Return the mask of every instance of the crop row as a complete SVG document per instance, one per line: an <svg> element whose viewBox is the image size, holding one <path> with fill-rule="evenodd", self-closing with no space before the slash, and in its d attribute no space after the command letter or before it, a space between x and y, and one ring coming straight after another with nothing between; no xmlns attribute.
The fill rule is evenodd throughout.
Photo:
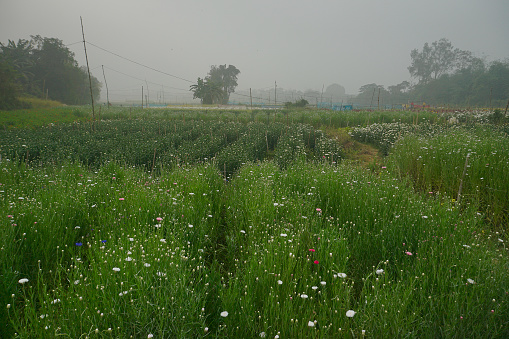
<svg viewBox="0 0 509 339"><path fill-rule="evenodd" d="M65 161L80 162L94 169L110 161L114 161L131 166L140 166L150 170L215 160L219 169L228 176L236 171L242 163L262 160L268 155L279 148L289 146L284 143L278 143L281 137L286 138L290 135L299 134L307 151L312 153L318 144L317 157L328 155L337 162L341 156L340 147L334 141L327 139L323 133L309 126L298 124L285 125L280 123L272 123L268 124L252 122L247 124L232 122L192 120L185 121L143 120L120 120L103 122L97 125L76 123L72 124L42 127L33 130L23 129L0 131L0 150L3 157L20 160L32 165L57 164Z"/></svg>

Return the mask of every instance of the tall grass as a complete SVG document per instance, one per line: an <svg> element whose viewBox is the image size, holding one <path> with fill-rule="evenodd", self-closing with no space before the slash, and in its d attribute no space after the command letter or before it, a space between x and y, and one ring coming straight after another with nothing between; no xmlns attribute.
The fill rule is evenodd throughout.
<svg viewBox="0 0 509 339"><path fill-rule="evenodd" d="M501 337L508 334L507 255L505 246L483 228L482 219L471 209L458 210L450 201L425 198L415 195L409 183L393 178L388 171L376 176L358 168L296 162L284 169L272 162L247 163L227 185L215 167L207 164L161 172L156 178L147 172L110 163L93 172L77 164L37 168L3 159L0 172L3 215L1 219L1 317L7 325L2 335L34 338L61 335L72 337L210 337L315 337L326 338L343 336L396 337L476 336ZM346 315L349 310L356 312L352 319Z"/></svg>
<svg viewBox="0 0 509 339"><path fill-rule="evenodd" d="M415 189L430 195L443 194L455 199L461 193L460 199L466 204L473 204L487 221L500 230L507 232L507 223L509 219L509 141L506 133L489 126L480 126L472 128L455 128L431 137L408 136L396 144L388 161L393 162L394 170L403 175L410 175ZM460 193L460 184L462 188Z"/></svg>

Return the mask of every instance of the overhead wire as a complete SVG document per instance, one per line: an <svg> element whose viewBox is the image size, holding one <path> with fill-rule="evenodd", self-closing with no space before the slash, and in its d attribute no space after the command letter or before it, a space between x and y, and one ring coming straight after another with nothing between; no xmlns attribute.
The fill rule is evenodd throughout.
<svg viewBox="0 0 509 339"><path fill-rule="evenodd" d="M86 41L86 43L94 47L118 57L125 60L143 67L162 74L178 79L184 81L191 83L195 82L190 80L168 73L157 69L138 62L122 56L118 54L96 45L88 41Z"/></svg>
<svg viewBox="0 0 509 339"><path fill-rule="evenodd" d="M168 85L156 83L139 78L125 73L114 69L110 67L106 66L104 66L104 68L134 79L144 82L146 82L154 85L161 86L173 89L185 91L189 91L188 89L184 89L170 86Z"/></svg>
<svg viewBox="0 0 509 339"><path fill-rule="evenodd" d="M163 74L177 79L191 83L195 83L195 82L155 68L146 65L128 58L99 46L91 42L86 41L86 45L87 44L108 53L132 63L151 70L155 72ZM188 91L188 89L184 89L151 82L145 79L141 79L127 74L111 68L104 66L110 70L119 73L137 80L150 83L156 85L170 88L183 91ZM271 100L266 98L233 92L231 94L243 97L248 97L253 98L259 100L266 101L270 102ZM317 99L320 97L303 94L296 94L302 98L304 97L309 98ZM75 45L84 41L78 41L73 43L66 45L67 46ZM272 85L258 90L268 90L272 88ZM281 94L287 97L287 94ZM93 68L95 69L99 67Z"/></svg>
<svg viewBox="0 0 509 339"><path fill-rule="evenodd" d="M83 43L83 40L79 41L72 43L63 45L67 47L68 46L70 46L75 45L81 43Z"/></svg>

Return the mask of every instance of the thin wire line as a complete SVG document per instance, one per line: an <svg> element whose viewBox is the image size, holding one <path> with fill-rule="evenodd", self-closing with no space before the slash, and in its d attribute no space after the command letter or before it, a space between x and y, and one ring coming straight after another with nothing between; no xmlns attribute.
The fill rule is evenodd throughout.
<svg viewBox="0 0 509 339"><path fill-rule="evenodd" d="M84 41L80 40L82 41L79 41L72 43L64 45L64 46L68 47L66 46L72 46L73 45L82 43Z"/></svg>
<svg viewBox="0 0 509 339"><path fill-rule="evenodd" d="M144 82L147 80L139 78L136 77L122 72L111 68L112 67L104 66L107 69L118 73L131 78ZM165 87L173 89L185 91L190 91L187 89L178 88L162 84L156 83L150 81L146 81L151 84Z"/></svg>
<svg viewBox="0 0 509 339"><path fill-rule="evenodd" d="M193 83L195 82L181 77L179 77L174 75L157 69L151 67L132 60L110 51L98 46L88 41L86 41L86 43L99 49L111 54L128 61L156 72L170 76L187 82Z"/></svg>

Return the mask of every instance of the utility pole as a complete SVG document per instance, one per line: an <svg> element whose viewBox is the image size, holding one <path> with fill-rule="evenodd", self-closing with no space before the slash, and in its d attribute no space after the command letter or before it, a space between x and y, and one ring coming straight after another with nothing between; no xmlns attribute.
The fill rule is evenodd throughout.
<svg viewBox="0 0 509 339"><path fill-rule="evenodd" d="M380 88L379 86L378 97L378 105L376 106L378 106L377 110L381 109L380 108Z"/></svg>
<svg viewBox="0 0 509 339"><path fill-rule="evenodd" d="M277 84L275 80L275 88L274 92L275 91L274 100L274 104L276 107L277 103L276 99L277 95L276 92L277 88Z"/></svg>
<svg viewBox="0 0 509 339"><path fill-rule="evenodd" d="M144 98L143 100L144 96L143 91L143 85L142 87L142 94L141 107L143 110L143 102Z"/></svg>
<svg viewBox="0 0 509 339"><path fill-rule="evenodd" d="M108 87L105 76L104 67L102 64L103 75L104 79L107 92L107 105L108 109L110 105L109 98L109 92Z"/></svg>
<svg viewBox="0 0 509 339"><path fill-rule="evenodd" d="M90 91L92 107L93 119L93 123L95 123L95 115L94 102L93 98L92 85L90 71L88 60L87 52L86 47L86 43L85 38L83 25L82 21L82 17L80 16L81 27L82 29L83 41L85 54L87 66L89 81Z"/></svg>
<svg viewBox="0 0 509 339"><path fill-rule="evenodd" d="M322 90L320 100L320 105L322 105L323 98L324 84L322 86Z"/></svg>
<svg viewBox="0 0 509 339"><path fill-rule="evenodd" d="M149 105L149 91L148 82L146 80L145 78L145 80L147 88L146 102L145 100L146 106L148 109Z"/></svg>
<svg viewBox="0 0 509 339"><path fill-rule="evenodd" d="M370 105L370 110L372 107L373 101L376 89L376 86L373 91L373 93Z"/></svg>

